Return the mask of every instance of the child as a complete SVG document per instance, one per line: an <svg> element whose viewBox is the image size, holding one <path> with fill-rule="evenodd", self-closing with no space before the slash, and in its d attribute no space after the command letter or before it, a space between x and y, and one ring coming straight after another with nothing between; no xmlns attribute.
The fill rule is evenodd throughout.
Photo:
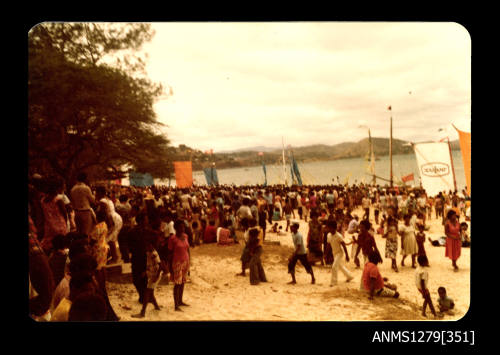
<svg viewBox="0 0 500 355"><path fill-rule="evenodd" d="M417 227L418 231L415 236L418 248L418 252L417 254L418 256L422 255L426 256L426 253L424 245L425 239L425 234L424 230L425 228L423 224L421 223L417 223ZM429 266L431 265L426 265Z"/></svg>
<svg viewBox="0 0 500 355"><path fill-rule="evenodd" d="M437 317L432 301L430 297L430 293L428 287L428 273L425 269L428 265L428 261L426 255L419 255L417 259L419 265L416 269L415 274L415 278L416 286L418 290L422 295L424 299L422 315L426 318L426 310L428 304L434 317Z"/></svg>
<svg viewBox="0 0 500 355"><path fill-rule="evenodd" d="M460 234L462 242L462 247L470 247L471 244L470 239L470 238L467 232L468 228L469 228L467 223L466 222L462 222L461 224L460 222Z"/></svg>
<svg viewBox="0 0 500 355"><path fill-rule="evenodd" d="M144 293L143 303L141 311L139 314L132 315L132 317L137 318L144 318L147 305L151 302L154 306L156 311L161 309L157 303L156 299L154 295L154 290L161 279L162 271L162 264L158 252L154 249L153 244L153 240L149 239L146 243L147 267L146 265L147 286Z"/></svg>
<svg viewBox="0 0 500 355"><path fill-rule="evenodd" d="M441 286L441 287L438 288L438 293L439 295L438 302L440 314L445 312L449 314L452 314L452 309L453 309L455 305L453 300L447 296L445 288Z"/></svg>
<svg viewBox="0 0 500 355"><path fill-rule="evenodd" d="M194 245L200 245L201 243L201 230L197 221L193 221L192 224L193 237L194 241Z"/></svg>

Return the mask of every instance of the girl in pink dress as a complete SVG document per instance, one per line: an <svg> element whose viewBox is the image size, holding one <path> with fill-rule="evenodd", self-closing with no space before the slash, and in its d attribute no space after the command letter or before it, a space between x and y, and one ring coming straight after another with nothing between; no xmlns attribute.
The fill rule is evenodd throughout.
<svg viewBox="0 0 500 355"><path fill-rule="evenodd" d="M454 268L454 272L458 271L458 267L456 263L461 254L461 247L460 228L460 224L457 217L457 213L453 210L449 210L447 214L447 219L445 223L445 233L447 237L445 247L445 256L450 258L452 261L452 265Z"/></svg>
<svg viewBox="0 0 500 355"><path fill-rule="evenodd" d="M182 311L179 306L189 306L182 301L184 286L187 279L187 275L189 270L190 262L189 244L187 235L184 233L185 229L185 223L181 220L176 220L174 227L176 234L171 236L168 242L169 258L169 262L171 266L171 279L174 283L174 290L173 288L175 311Z"/></svg>

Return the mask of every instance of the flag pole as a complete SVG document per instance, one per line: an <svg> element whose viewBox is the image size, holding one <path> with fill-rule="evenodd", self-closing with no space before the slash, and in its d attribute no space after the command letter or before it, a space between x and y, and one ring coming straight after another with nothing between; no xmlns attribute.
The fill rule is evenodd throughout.
<svg viewBox="0 0 500 355"><path fill-rule="evenodd" d="M393 185L393 174L392 155L392 108L393 107L389 106L389 110L391 111L390 122L390 140L389 144L390 162L390 186L392 189Z"/></svg>
<svg viewBox="0 0 500 355"><path fill-rule="evenodd" d="M454 166L452 154L450 141L448 136L447 138L449 149L451 165L453 174L454 186L456 192L457 190L456 180Z"/></svg>

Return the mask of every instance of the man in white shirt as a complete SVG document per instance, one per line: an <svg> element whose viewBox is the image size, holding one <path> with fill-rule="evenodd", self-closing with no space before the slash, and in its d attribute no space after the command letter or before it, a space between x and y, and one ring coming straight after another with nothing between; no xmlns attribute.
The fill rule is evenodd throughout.
<svg viewBox="0 0 500 355"><path fill-rule="evenodd" d="M333 220L327 221L327 227L329 232L327 236L327 242L331 245L334 258L334 261L332 265L332 270L330 286L335 286L337 283L337 276L339 270L343 272L346 277L346 282L351 281L354 277L344 265L344 253L345 255L345 259L348 263L349 259L347 249L342 236L337 230L337 223Z"/></svg>

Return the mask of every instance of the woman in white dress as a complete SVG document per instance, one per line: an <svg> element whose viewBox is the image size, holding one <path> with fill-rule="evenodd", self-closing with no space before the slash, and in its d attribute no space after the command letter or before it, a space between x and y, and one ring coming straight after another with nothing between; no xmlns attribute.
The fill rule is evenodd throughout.
<svg viewBox="0 0 500 355"><path fill-rule="evenodd" d="M416 263L415 263L418 250L415 233L415 227L410 221L411 217L408 213L404 217L404 224L399 226L398 231L401 237L401 253L403 256L401 263L401 266L405 266L404 262L407 256L411 254L412 262L412 268L416 268Z"/></svg>
<svg viewBox="0 0 500 355"><path fill-rule="evenodd" d="M99 202L99 208L103 208L106 212L107 218L107 222L109 230L106 240L109 245L110 249L110 254L111 258L108 262L108 264L112 264L118 261L117 247L116 242L117 244L118 235L123 225L122 217L115 211L115 207L113 201L108 198L106 189L102 186L98 186L96 189L96 198Z"/></svg>

